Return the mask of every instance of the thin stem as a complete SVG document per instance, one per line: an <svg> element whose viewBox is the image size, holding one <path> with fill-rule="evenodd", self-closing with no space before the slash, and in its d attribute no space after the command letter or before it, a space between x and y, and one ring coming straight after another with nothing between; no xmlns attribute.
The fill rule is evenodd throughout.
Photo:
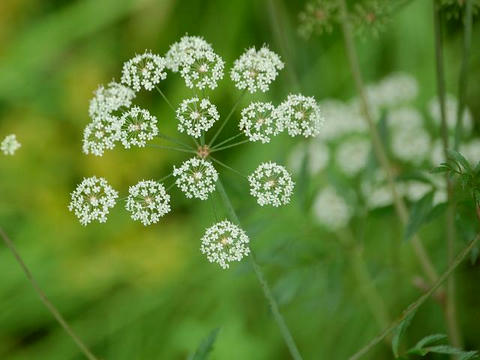
<svg viewBox="0 0 480 360"><path fill-rule="evenodd" d="M447 269L438 279L428 291L405 309L400 317L398 318L364 347L349 358L349 360L355 360L359 359L379 343L388 335L406 318L413 312L417 310L420 306L424 304L427 299L434 293L451 274L465 258L480 239L480 235L477 235L457 256Z"/></svg>
<svg viewBox="0 0 480 360"><path fill-rule="evenodd" d="M24 272L28 280L44 305L66 332L73 340L85 357L90 360L98 360L97 358L88 348L72 329L54 305L50 301L40 287L27 266L16 249L15 245L13 243L3 230L4 229L0 228L0 234L7 247L10 249L13 254L16 261L17 261Z"/></svg>
<svg viewBox="0 0 480 360"><path fill-rule="evenodd" d="M173 173L171 173L163 177L159 180L158 181L158 182L162 182L171 177L172 175L173 177Z"/></svg>
<svg viewBox="0 0 480 360"><path fill-rule="evenodd" d="M345 0L339 0L341 15L341 20L345 46L351 70L360 100L362 111L369 127L373 146L376 156L387 176L388 185L392 194L396 211L399 218L404 225L408 222L408 210L403 200L399 194L394 179L394 175L384 147L373 119L370 110L361 73L356 51L354 45L352 32ZM414 251L424 272L430 281L434 282L438 279L438 275L433 265L418 236L414 236L411 241Z"/></svg>
<svg viewBox="0 0 480 360"><path fill-rule="evenodd" d="M155 86L156 89L168 105L172 110L175 114L176 112L176 110L161 89L157 86Z"/></svg>
<svg viewBox="0 0 480 360"><path fill-rule="evenodd" d="M231 117L238 106L240 102L244 96L247 90L246 89L242 91L242 92L237 99L232 108L230 112L227 116L222 124L213 137L208 144L210 148L216 139L220 134L227 123L228 121Z"/></svg>
<svg viewBox="0 0 480 360"><path fill-rule="evenodd" d="M227 139L219 143L212 147L212 149L214 149L221 146L222 145L231 141L236 138L237 138L242 135L244 134L242 133L238 133L238 134Z"/></svg>
<svg viewBox="0 0 480 360"><path fill-rule="evenodd" d="M472 32L472 14L473 0L465 0L464 30L463 43L463 48L462 61L459 79L458 104L457 113L454 149L458 150L462 138L463 122L463 117L465 109L468 75L468 67L471 44Z"/></svg>
<svg viewBox="0 0 480 360"><path fill-rule="evenodd" d="M159 137L166 140L176 144L184 146L185 148L193 150L193 147L182 141L177 139L163 134L164 133L159 133L158 136Z"/></svg>
<svg viewBox="0 0 480 360"><path fill-rule="evenodd" d="M445 84L444 69L443 48L441 11L437 0L433 0L433 8L435 43L436 74L437 80L437 93L440 109L442 139L445 158L447 160L449 144L448 127L446 119L445 100ZM461 336L457 318L455 300L455 277L453 276L447 280L446 299L446 304L445 309L447 326L450 340L453 346L461 348L462 344ZM455 228L455 204L453 183L450 177L446 174L445 178L447 189L447 194L448 202L446 214L446 235L447 263L450 264L454 258L454 247L456 235Z"/></svg>
<svg viewBox="0 0 480 360"><path fill-rule="evenodd" d="M218 151L219 151L233 147L243 144L250 141L249 139L246 139L239 142L232 144L221 147L218 148L218 147L212 149L211 153Z"/></svg>
<svg viewBox="0 0 480 360"><path fill-rule="evenodd" d="M234 172L244 178L248 178L247 177L238 171L231 167L225 164L219 160L211 156L210 155L210 159L211 159L215 162L229 170L232 170L230 171Z"/></svg>
<svg viewBox="0 0 480 360"><path fill-rule="evenodd" d="M263 273L255 257L253 250L251 248L250 258L254 271L261 286L265 296L269 304L274 318L278 326L291 355L294 360L303 360L288 327L282 315L281 314L277 303L265 278ZM237 215L220 179L217 182L217 187L227 212L233 221L239 225L241 225Z"/></svg>
<svg viewBox="0 0 480 360"><path fill-rule="evenodd" d="M147 146L155 148L164 149L173 150L181 152L191 153L195 154L197 153L193 150L189 150L182 148L167 146L160 145L154 144L147 144Z"/></svg>

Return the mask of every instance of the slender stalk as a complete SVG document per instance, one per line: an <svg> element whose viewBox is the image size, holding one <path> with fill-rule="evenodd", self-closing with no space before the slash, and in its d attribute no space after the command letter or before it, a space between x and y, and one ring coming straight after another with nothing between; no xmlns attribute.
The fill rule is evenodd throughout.
<svg viewBox="0 0 480 360"><path fill-rule="evenodd" d="M438 279L428 291L405 309L399 318L398 318L373 339L364 347L351 356L348 360L355 360L359 359L367 353L387 336L404 320L413 312L417 310L420 306L424 304L429 297L436 292L436 291L465 258L480 239L480 235L477 235L457 256L447 269Z"/></svg>
<svg viewBox="0 0 480 360"><path fill-rule="evenodd" d="M396 211L399 218L404 225L408 222L408 210L403 200L399 194L394 179L394 175L374 121L370 111L356 51L355 49L351 27L348 16L348 12L345 0L339 0L342 21L341 21L347 55L354 80L359 96L364 117L369 127L375 154L387 176L388 185L392 194ZM428 279L433 283L438 279L438 275L425 249L418 236L414 236L411 241L413 248L421 266Z"/></svg>
<svg viewBox="0 0 480 360"><path fill-rule="evenodd" d="M0 235L7 246L13 254L14 257L24 272L28 280L44 305L53 316L58 323L62 326L65 331L72 339L88 360L99 360L88 348L76 334L55 306L52 304L38 284L31 272L21 257L12 241L0 226Z"/></svg>
<svg viewBox="0 0 480 360"><path fill-rule="evenodd" d="M294 360L302 360L302 358L289 329L282 315L281 314L277 303L265 278L263 273L255 257L253 250L251 248L250 258L254 271L261 286L265 296L270 306L274 318L278 326L291 355ZM240 225L240 222L237 215L220 179L217 182L217 189L223 202L228 214L234 222Z"/></svg>
<svg viewBox="0 0 480 360"><path fill-rule="evenodd" d="M238 133L238 134L231 137L213 146L212 149L214 149L237 138L242 135L244 134L242 133Z"/></svg>
<svg viewBox="0 0 480 360"><path fill-rule="evenodd" d="M221 151L222 150L237 146L245 143L251 141L248 139L246 139L239 142L233 144L225 145L227 146L213 148L211 152Z"/></svg>
<svg viewBox="0 0 480 360"><path fill-rule="evenodd" d="M473 0L465 0L464 28L463 43L463 50L461 67L459 79L458 101L456 125L454 149L458 150L462 138L463 126L463 117L465 109L468 75L468 67L471 44L472 32L472 16Z"/></svg>
<svg viewBox="0 0 480 360"><path fill-rule="evenodd" d="M437 94L440 108L442 140L445 158L447 160L449 144L448 125L446 120L445 99L445 88L444 67L443 50L442 27L441 11L437 0L433 0L433 10L435 42L436 75L437 79ZM455 277L453 276L447 280L446 302L445 309L447 326L450 340L453 346L461 348L462 344L461 336L458 324L455 303ZM445 178L447 189L448 204L446 214L446 237L447 257L448 265L454 260L454 245L456 236L455 229L455 208L454 189L452 181L450 177L446 174Z"/></svg>
<svg viewBox="0 0 480 360"><path fill-rule="evenodd" d="M147 144L147 146L155 148L171 150L173 150L181 152L191 153L195 154L197 153L193 150L189 150L182 148L167 146L160 145L154 144Z"/></svg>
<svg viewBox="0 0 480 360"><path fill-rule="evenodd" d="M176 112L176 110L161 89L157 86L155 86L156 89L168 105L172 110L175 114Z"/></svg>
<svg viewBox="0 0 480 360"><path fill-rule="evenodd" d="M209 148L213 144L216 139L220 134L227 123L231 117L238 106L240 102L244 96L247 90L246 89L242 91L242 92L237 99L232 108L230 112L225 119L213 137L208 144Z"/></svg>
<svg viewBox="0 0 480 360"><path fill-rule="evenodd" d="M236 173L237 174L244 178L248 178L247 177L238 171L222 162L219 160L211 156L210 155L210 159L211 159L215 162L229 170Z"/></svg>
<svg viewBox="0 0 480 360"><path fill-rule="evenodd" d="M166 135L159 132L158 137L176 144L184 146L185 148L193 150L193 147L187 144L182 141L172 137Z"/></svg>

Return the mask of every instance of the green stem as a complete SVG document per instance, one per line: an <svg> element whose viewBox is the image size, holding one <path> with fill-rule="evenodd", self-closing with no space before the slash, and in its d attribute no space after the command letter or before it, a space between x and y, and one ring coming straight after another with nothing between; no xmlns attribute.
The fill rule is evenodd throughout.
<svg viewBox="0 0 480 360"><path fill-rule="evenodd" d="M250 141L249 139L246 139L239 142L232 144L221 147L213 148L211 152L213 153L214 152L219 151L233 147L243 144Z"/></svg>
<svg viewBox="0 0 480 360"><path fill-rule="evenodd" d="M284 340L289 350L291 355L294 360L303 360L288 327L284 319L279 310L278 305L273 295L261 269L255 257L253 250L251 248L250 258L254 271L258 280L259 281L265 296L270 306L274 318L280 330ZM217 188L220 194L220 196L229 215L232 220L240 226L240 222L237 215L220 179L217 181Z"/></svg>
<svg viewBox="0 0 480 360"><path fill-rule="evenodd" d="M157 86L155 86L156 89L165 101L175 114L176 114L176 110L161 89Z"/></svg>
<svg viewBox="0 0 480 360"><path fill-rule="evenodd" d="M212 150L216 148L237 138L242 135L243 135L243 133L239 133L239 134L233 136L217 144L212 147Z"/></svg>
<svg viewBox="0 0 480 360"><path fill-rule="evenodd" d="M372 117L367 98L353 39L352 31L347 8L345 0L339 0L341 15L341 22L345 46L349 63L356 87L360 100L362 111L369 127L373 147L376 157L387 176L388 185L392 194L395 208L398 216L405 226L408 221L408 210L396 187L393 172L384 147L374 121ZM414 236L411 241L413 247L418 260L424 272L430 281L434 282L438 279L438 275L425 249L418 236Z"/></svg>
<svg viewBox="0 0 480 360"><path fill-rule="evenodd" d="M468 72L468 63L471 45L472 31L472 16L473 0L465 0L464 30L463 43L463 48L462 61L459 79L458 102L455 137L454 149L458 150L462 138L463 126L463 117L465 108L467 88Z"/></svg>
<svg viewBox="0 0 480 360"><path fill-rule="evenodd" d="M222 162L219 160L210 156L210 160L211 159L215 162L229 170L236 173L237 174L244 178L248 178L247 177L238 171Z"/></svg>
<svg viewBox="0 0 480 360"><path fill-rule="evenodd" d="M440 6L437 0L433 0L433 17L434 23L435 45L436 72L437 80L437 93L440 109L442 138L444 154L446 160L448 157L449 140L448 133L448 125L446 120L445 99L445 85L444 70L442 22ZM445 309L447 326L450 340L453 346L460 348L462 347L462 341L457 319L455 300L455 277L451 276L447 282L446 302ZM455 204L453 183L447 174L445 178L447 189L448 205L446 213L446 233L447 263L449 264L453 261L454 255L454 247L456 235L455 232Z"/></svg>
<svg viewBox="0 0 480 360"><path fill-rule="evenodd" d="M349 360L358 360L384 339L387 336L404 320L413 312L417 310L420 306L424 304L429 297L436 292L436 291L465 258L480 239L480 235L477 235L457 256L447 269L438 279L428 291L405 309L400 317L392 323L384 330L364 347L349 358Z"/></svg>
<svg viewBox="0 0 480 360"><path fill-rule="evenodd" d="M191 153L195 154L197 153L193 150L189 150L182 148L167 146L160 145L154 144L147 144L147 146L155 148L171 150L179 151L180 152Z"/></svg>
<svg viewBox="0 0 480 360"><path fill-rule="evenodd" d="M88 360L98 360L97 358L88 348L72 329L54 305L50 301L40 287L27 266L16 249L16 248L11 240L0 227L0 235L8 248L10 249L13 254L16 261L17 261L24 272L28 280L44 305L75 343Z"/></svg>
<svg viewBox="0 0 480 360"><path fill-rule="evenodd" d="M182 141L163 134L159 132L158 137L176 144L184 146L185 148L193 150L193 147L183 142Z"/></svg>

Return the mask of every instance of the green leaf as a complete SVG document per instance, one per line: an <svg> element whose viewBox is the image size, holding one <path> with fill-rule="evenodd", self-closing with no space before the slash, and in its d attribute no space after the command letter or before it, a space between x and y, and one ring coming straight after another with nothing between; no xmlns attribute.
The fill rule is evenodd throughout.
<svg viewBox="0 0 480 360"><path fill-rule="evenodd" d="M443 334L432 334L434 335L429 335L420 340L412 349L408 350L408 353L417 353L418 355L418 351L422 350L425 346L430 345L436 342L447 338L447 335Z"/></svg>
<svg viewBox="0 0 480 360"><path fill-rule="evenodd" d="M213 346L216 340L218 333L220 330L220 328L215 328L217 329L212 330L208 336L201 342L195 353L191 358L190 360L205 360L209 358L209 353L213 350Z"/></svg>
<svg viewBox="0 0 480 360"><path fill-rule="evenodd" d="M430 170L430 173L434 174L439 173L443 173L448 172L450 171L450 167L446 165L442 164Z"/></svg>
<svg viewBox="0 0 480 360"><path fill-rule="evenodd" d="M440 203L436 205L435 205L426 216L424 224L425 224L432 221L437 218L444 213L448 205L447 203Z"/></svg>
<svg viewBox="0 0 480 360"><path fill-rule="evenodd" d="M404 334L406 330L409 326L412 320L416 313L416 310L413 310L394 330L394 334L392 340L392 351L396 359L397 358L399 357L399 346L402 335Z"/></svg>
<svg viewBox="0 0 480 360"><path fill-rule="evenodd" d="M418 350L410 353L422 356L431 353L444 354L455 355L460 355L459 359L464 360L469 360L478 357L478 353L475 351L464 351L449 345L439 345L435 346L428 347L421 349L416 349Z"/></svg>
<svg viewBox="0 0 480 360"><path fill-rule="evenodd" d="M446 152L448 153L448 157L453 160L457 163L461 165L463 168L469 172L473 171L469 163L462 154L454 150L450 149Z"/></svg>
<svg viewBox="0 0 480 360"><path fill-rule="evenodd" d="M432 210L433 206L433 202L434 192L432 191L423 196L422 198L415 202L411 210L409 219L405 229L404 240L408 240L420 229L422 225L426 223Z"/></svg>

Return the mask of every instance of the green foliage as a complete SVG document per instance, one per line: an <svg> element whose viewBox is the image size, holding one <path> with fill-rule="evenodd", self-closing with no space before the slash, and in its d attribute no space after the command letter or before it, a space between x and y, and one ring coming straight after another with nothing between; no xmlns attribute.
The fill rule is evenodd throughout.
<svg viewBox="0 0 480 360"><path fill-rule="evenodd" d="M399 356L399 351L400 343L402 336L403 336L410 325L416 313L416 310L410 313L395 329L393 333L392 344L392 350L395 357L396 358L400 357Z"/></svg>
<svg viewBox="0 0 480 360"><path fill-rule="evenodd" d="M443 334L434 334L425 337L419 341L416 345L408 350L406 354L424 356L431 353L441 354L456 355L459 360L467 360L474 359L478 357L478 351L464 351L456 348L449 345L432 345L442 340L446 340L447 336Z"/></svg>
<svg viewBox="0 0 480 360"><path fill-rule="evenodd" d="M419 231L422 226L433 220L444 212L445 208L445 204L438 204L433 206L434 191L430 191L417 201L413 203L408 221L405 229L404 238L406 240L408 240Z"/></svg>
<svg viewBox="0 0 480 360"><path fill-rule="evenodd" d="M190 360L205 360L209 359L211 351L213 350L213 347L218 335L220 328L215 328L217 329L212 330L208 336L201 342L199 346L195 352L189 359Z"/></svg>

